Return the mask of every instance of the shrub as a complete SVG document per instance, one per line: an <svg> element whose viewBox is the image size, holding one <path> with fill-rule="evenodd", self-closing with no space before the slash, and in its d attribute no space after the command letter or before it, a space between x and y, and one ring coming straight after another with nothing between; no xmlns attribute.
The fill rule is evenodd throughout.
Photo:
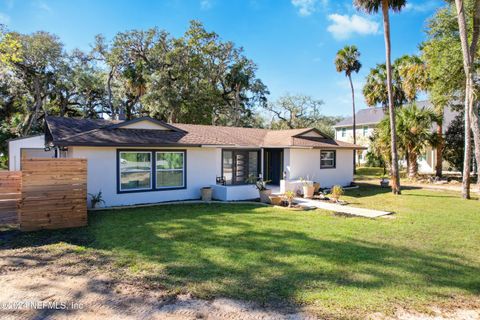
<svg viewBox="0 0 480 320"><path fill-rule="evenodd" d="M344 193L344 192L343 188L339 185L334 185L331 190L331 194L332 198L336 199L337 201Z"/></svg>
<svg viewBox="0 0 480 320"><path fill-rule="evenodd" d="M289 190L284 193L284 196L288 203L288 205L290 208L293 202L293 198L295 197L295 192L290 190Z"/></svg>
<svg viewBox="0 0 480 320"><path fill-rule="evenodd" d="M101 203L105 204L105 201L103 199L102 193L100 190L97 194L93 194L89 193L91 205L92 208L94 208L98 205L97 204Z"/></svg>
<svg viewBox="0 0 480 320"><path fill-rule="evenodd" d="M373 152L372 151L368 151L366 154L366 159L365 166L368 167L385 167L385 163L382 157L377 155Z"/></svg>

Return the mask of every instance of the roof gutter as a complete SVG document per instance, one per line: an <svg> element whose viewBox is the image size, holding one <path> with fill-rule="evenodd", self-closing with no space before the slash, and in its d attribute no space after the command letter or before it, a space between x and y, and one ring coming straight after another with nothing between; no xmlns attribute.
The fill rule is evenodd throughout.
<svg viewBox="0 0 480 320"><path fill-rule="evenodd" d="M54 141L52 146L71 147L122 147L141 148L164 147L203 147L199 144L177 144L179 143L171 144L166 143L160 144L141 144L143 145L128 143L107 143L103 144L87 143L71 143L63 141Z"/></svg>
<svg viewBox="0 0 480 320"><path fill-rule="evenodd" d="M350 127L353 127L353 123L349 124L335 125L331 127L335 128ZM380 122L371 122L367 123L356 123L356 126L369 125L376 125Z"/></svg>

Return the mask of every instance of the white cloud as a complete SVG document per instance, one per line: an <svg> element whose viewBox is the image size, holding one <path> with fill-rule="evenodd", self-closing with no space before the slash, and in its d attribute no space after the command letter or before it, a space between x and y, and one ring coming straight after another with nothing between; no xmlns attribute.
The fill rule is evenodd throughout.
<svg viewBox="0 0 480 320"><path fill-rule="evenodd" d="M38 0L35 4L36 7L40 9L49 13L53 12L52 11L51 7L47 5L44 1Z"/></svg>
<svg viewBox="0 0 480 320"><path fill-rule="evenodd" d="M298 9L298 11L299 15L304 16L308 16L315 12L317 9L318 2L325 6L328 4L328 0L291 0L292 5Z"/></svg>
<svg viewBox="0 0 480 320"><path fill-rule="evenodd" d="M355 14L351 16L346 15L334 14L329 14L328 19L333 22L328 26L327 30L332 34L334 38L338 40L342 40L350 38L354 34L364 35L373 34L377 34L379 31L379 23L360 16Z"/></svg>
<svg viewBox="0 0 480 320"><path fill-rule="evenodd" d="M200 5L202 10L206 10L210 9L213 5L213 1L211 0L201 0Z"/></svg>
<svg viewBox="0 0 480 320"><path fill-rule="evenodd" d="M292 0L291 2L294 7L298 8L298 13L302 16L308 16L312 14L315 10L316 0Z"/></svg>
<svg viewBox="0 0 480 320"><path fill-rule="evenodd" d="M5 14L0 12L0 24L3 24L8 25L10 22L10 18L9 16Z"/></svg>

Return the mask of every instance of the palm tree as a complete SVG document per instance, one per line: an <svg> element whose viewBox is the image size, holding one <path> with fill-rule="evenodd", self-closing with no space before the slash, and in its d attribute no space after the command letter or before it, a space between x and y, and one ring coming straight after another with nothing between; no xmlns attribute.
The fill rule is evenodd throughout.
<svg viewBox="0 0 480 320"><path fill-rule="evenodd" d="M356 126L355 103L355 96L353 84L351 76L352 72L358 73L362 66L359 60L360 53L355 45L348 46L348 45L338 51L334 62L337 72L344 72L346 77L348 77L351 89L352 101L352 108L353 130L353 143L356 144ZM355 156L356 152L354 149L353 154L353 159L354 173L356 173L356 165Z"/></svg>
<svg viewBox="0 0 480 320"><path fill-rule="evenodd" d="M399 11L406 5L406 0L353 0L356 7L365 11L370 14L376 13L381 9L383 14L384 36L386 51L387 88L388 90L388 101L391 132L391 142L392 164L391 168L392 182L392 190L394 194L400 194L400 181L398 161L398 157L396 136L395 127L396 129L395 121L394 102L393 98L392 81L391 54L389 10L390 8L394 11Z"/></svg>
<svg viewBox="0 0 480 320"><path fill-rule="evenodd" d="M418 174L418 158L428 145L434 144L436 135L430 131L432 124L436 119L436 115L434 111L428 108L418 108L416 104L411 104L398 109L397 112L397 131L399 142L406 155L408 162L408 177L411 179L415 179Z"/></svg>
<svg viewBox="0 0 480 320"><path fill-rule="evenodd" d="M398 62L398 71L401 77L401 85L406 97L407 101L411 103L415 101L419 91L426 91L430 88L431 83L426 63L419 57L414 55L405 55L394 62L394 67ZM434 102L435 108L434 107L435 116L435 121L437 125L435 138L436 159L435 170L437 178L442 176L443 149L444 147L443 138L443 128L444 108L442 103ZM407 162L411 161L407 158Z"/></svg>
<svg viewBox="0 0 480 320"><path fill-rule="evenodd" d="M386 117L378 123L369 139L370 139L370 151L377 157L383 160L385 167L388 171L391 171L391 159L390 136L390 124L389 119L390 118Z"/></svg>
<svg viewBox="0 0 480 320"><path fill-rule="evenodd" d="M415 55L405 55L395 60L394 65L394 69L396 67L401 78L401 86L408 102L412 103L416 100L418 92L423 91L427 91L430 85L430 81L426 65L421 58Z"/></svg>
<svg viewBox="0 0 480 320"><path fill-rule="evenodd" d="M371 106L375 106L379 104L386 110L388 111L389 99L387 89L387 73L385 64L377 64L376 67L371 69L366 79L366 82L363 88L363 92L367 105ZM392 71L392 82L393 100L395 106L400 106L409 101L408 100L402 85L402 79L399 72L399 65L401 64L401 60L397 59L393 64Z"/></svg>

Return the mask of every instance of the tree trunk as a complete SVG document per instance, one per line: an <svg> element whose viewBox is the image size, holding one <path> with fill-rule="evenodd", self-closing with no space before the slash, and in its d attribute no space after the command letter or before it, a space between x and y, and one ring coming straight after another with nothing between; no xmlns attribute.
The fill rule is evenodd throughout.
<svg viewBox="0 0 480 320"><path fill-rule="evenodd" d="M415 152L411 152L411 150L408 154L409 163L408 166L408 175L409 179L415 180L417 178L418 172L417 154Z"/></svg>
<svg viewBox="0 0 480 320"><path fill-rule="evenodd" d="M464 158L462 184L462 197L465 199L470 199L470 173L471 151L471 137L470 133L471 127L471 107L473 100L473 78L472 61L468 44L467 25L465 20L465 16L463 0L455 0L457 12L457 19L459 27L459 34L461 42L464 70L466 76L465 97L465 143Z"/></svg>
<svg viewBox="0 0 480 320"><path fill-rule="evenodd" d="M476 164L477 182L477 188L480 192L480 179L479 175L480 157L480 129L479 108L478 101L472 100L470 104L471 106L471 120L472 130L474 138L475 152L475 159L474 164ZM470 59L472 66L476 56L478 43L480 36L480 1L474 1L473 27L472 38L470 48ZM472 79L475 77L472 75ZM472 95L473 97L473 90Z"/></svg>
<svg viewBox="0 0 480 320"><path fill-rule="evenodd" d="M350 84L351 89L352 103L352 109L353 129L353 143L356 144L356 125L355 100L354 89L350 73L348 76ZM356 172L356 150L353 150L353 169L354 175Z"/></svg>
<svg viewBox="0 0 480 320"><path fill-rule="evenodd" d="M444 146L443 129L443 123L438 121L437 126L438 144L436 148L436 164L435 166L436 176L440 178L442 177L443 169L442 162L443 164L443 150Z"/></svg>
<svg viewBox="0 0 480 320"><path fill-rule="evenodd" d="M37 123L38 119L38 115L40 111L42 108L43 102L40 85L40 81L37 75L34 79L34 105L33 110L30 110L30 116L28 121L27 126L23 133L25 134L23 135L28 135L33 127L35 127Z"/></svg>
<svg viewBox="0 0 480 320"><path fill-rule="evenodd" d="M389 15L389 0L382 0L382 7L384 30L384 34L386 53L387 86L389 107L389 112L391 135L391 152L392 156L391 175L391 180L392 192L395 194L401 194L400 183L400 179L398 161L398 156L396 134L396 122L395 118L392 83L391 54L390 32Z"/></svg>
<svg viewBox="0 0 480 320"><path fill-rule="evenodd" d="M113 106L112 97L112 92L111 83L113 79L113 68L112 68L109 73L107 81L108 104L111 113L111 117L115 119L116 113Z"/></svg>
<svg viewBox="0 0 480 320"><path fill-rule="evenodd" d="M471 121L471 127L473 134L475 159L477 166L476 165L477 177L477 186L480 191L480 181L478 173L479 169L480 161L480 124L479 115L478 104L474 103L472 104Z"/></svg>

